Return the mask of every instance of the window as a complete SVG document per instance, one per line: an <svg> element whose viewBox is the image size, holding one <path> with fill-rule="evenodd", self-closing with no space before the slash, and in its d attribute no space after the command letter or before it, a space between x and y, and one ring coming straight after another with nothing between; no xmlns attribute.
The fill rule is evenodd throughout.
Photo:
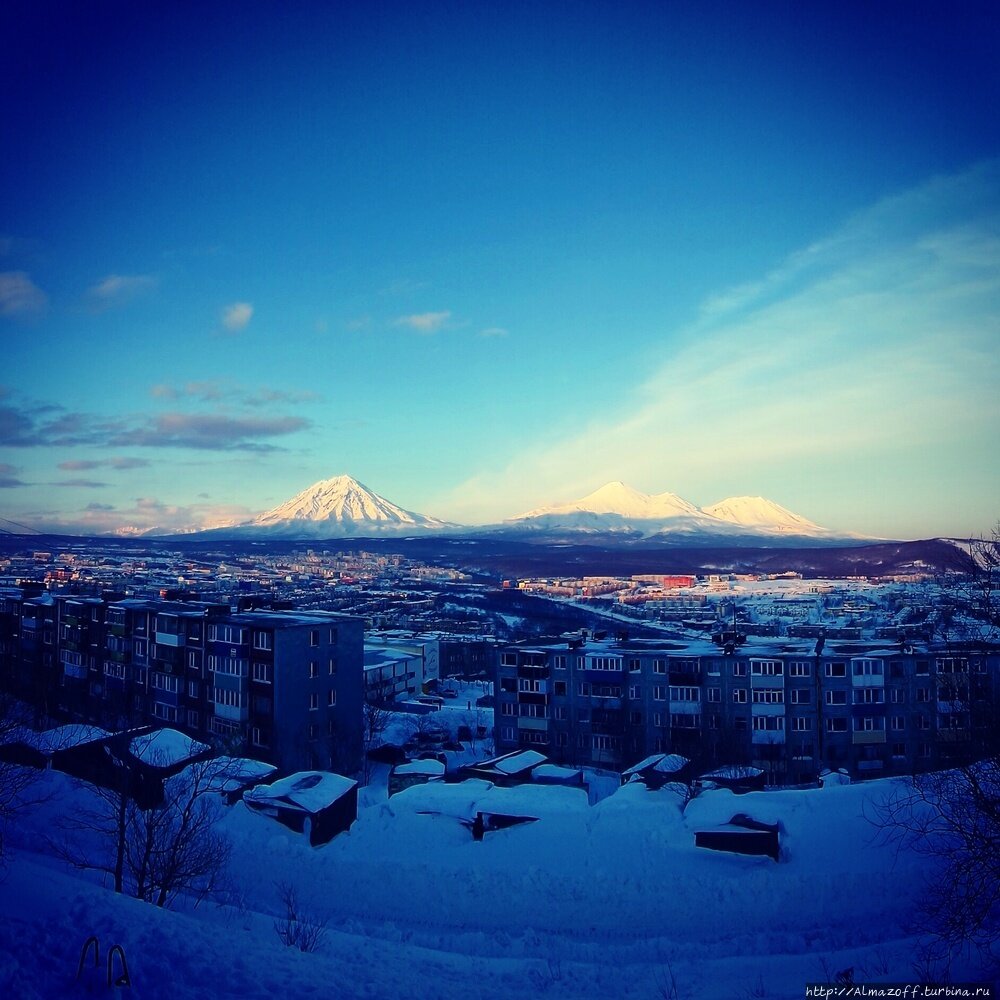
<svg viewBox="0 0 1000 1000"><path fill-rule="evenodd" d="M578 686L578 694L582 697L589 697L591 692L591 687L589 682L580 682Z"/></svg>
<svg viewBox="0 0 1000 1000"><path fill-rule="evenodd" d="M929 717L925 715L917 715L916 718L917 729L924 731L929 730L931 726Z"/></svg>
<svg viewBox="0 0 1000 1000"><path fill-rule="evenodd" d="M336 627L330 627L328 635L328 644L336 644L338 641L338 631Z"/></svg>
<svg viewBox="0 0 1000 1000"><path fill-rule="evenodd" d="M317 692L314 692L309 694L309 708L311 711L318 710L319 706L319 696Z"/></svg>
<svg viewBox="0 0 1000 1000"><path fill-rule="evenodd" d="M964 658L957 658L950 657L946 658L939 658L937 661L937 674L964 673L968 671L968 661Z"/></svg>
<svg viewBox="0 0 1000 1000"><path fill-rule="evenodd" d="M747 702L747 689L743 688L736 688L732 690L733 703L744 704Z"/></svg>
<svg viewBox="0 0 1000 1000"><path fill-rule="evenodd" d="M567 665L567 657L564 655L558 655L554 657L554 668L560 670L566 669Z"/></svg>
<svg viewBox="0 0 1000 1000"><path fill-rule="evenodd" d="M518 678L518 689L520 692L533 693L542 693L542 682L539 680L524 678Z"/></svg>
<svg viewBox="0 0 1000 1000"><path fill-rule="evenodd" d="M628 661L628 668L629 672L641 672L641 660L634 658L630 658Z"/></svg>
<svg viewBox="0 0 1000 1000"><path fill-rule="evenodd" d="M269 747L269 742L268 735L266 731L259 727L251 727L251 741L252 745L260 747Z"/></svg>
<svg viewBox="0 0 1000 1000"><path fill-rule="evenodd" d="M189 709L186 714L188 728L195 729L199 728L199 715L198 711Z"/></svg>
<svg viewBox="0 0 1000 1000"><path fill-rule="evenodd" d="M622 669L622 660L617 657L596 657L587 657L585 663L586 669L592 670L611 671L618 671Z"/></svg>
<svg viewBox="0 0 1000 1000"><path fill-rule="evenodd" d="M707 674L711 676L719 676L721 668L718 660L710 659L707 664Z"/></svg>
<svg viewBox="0 0 1000 1000"><path fill-rule="evenodd" d="M158 702L153 704L153 715L157 718L164 721L173 723L177 721L177 708L173 706L163 704Z"/></svg>
<svg viewBox="0 0 1000 1000"><path fill-rule="evenodd" d="M695 729L699 728L700 722L700 716L696 714L686 713L671 713L671 727L683 729Z"/></svg>
<svg viewBox="0 0 1000 1000"><path fill-rule="evenodd" d="M544 705L530 704L522 703L518 705L519 710L518 714L522 717L531 718L547 718L547 714Z"/></svg>
<svg viewBox="0 0 1000 1000"><path fill-rule="evenodd" d="M884 731L884 719L880 717L861 717L854 720L854 730L860 732L867 732Z"/></svg>
<svg viewBox="0 0 1000 1000"><path fill-rule="evenodd" d="M319 629L312 629L309 633L309 645L312 647L319 647Z"/></svg>
<svg viewBox="0 0 1000 1000"><path fill-rule="evenodd" d="M150 682L150 686L154 689L176 694L178 691L178 678L175 676L169 676L154 672L151 675Z"/></svg>
<svg viewBox="0 0 1000 1000"><path fill-rule="evenodd" d="M564 732L558 732L555 737L555 746L561 748L566 748L568 745L568 735Z"/></svg>
<svg viewBox="0 0 1000 1000"><path fill-rule="evenodd" d="M661 659L657 659L653 661L653 672L655 673L662 674L666 673L666 662Z"/></svg>
<svg viewBox="0 0 1000 1000"><path fill-rule="evenodd" d="M314 723L310 723L308 731L308 737L310 741L315 741L318 737L318 725Z"/></svg>
<svg viewBox="0 0 1000 1000"><path fill-rule="evenodd" d="M738 731L745 731L748 727L748 719L744 716L738 716L733 721L734 729Z"/></svg>
<svg viewBox="0 0 1000 1000"><path fill-rule="evenodd" d="M591 737L591 745L593 750L598 751L617 751L620 747L621 742L620 738L606 735L595 735Z"/></svg>
<svg viewBox="0 0 1000 1000"><path fill-rule="evenodd" d="M884 704L885 700L885 693L883 688L878 687L874 688L869 687L867 688L858 688L853 691L853 704Z"/></svg>
<svg viewBox="0 0 1000 1000"><path fill-rule="evenodd" d="M789 664L788 675L791 677L811 677L811 664L807 661L794 661Z"/></svg>
<svg viewBox="0 0 1000 1000"><path fill-rule="evenodd" d="M753 716L753 729L756 731L784 731L784 716Z"/></svg>
<svg viewBox="0 0 1000 1000"><path fill-rule="evenodd" d="M721 688L717 687L709 687L707 690L707 701L710 703L721 703Z"/></svg>
<svg viewBox="0 0 1000 1000"><path fill-rule="evenodd" d="M906 702L906 689L894 688L891 691L891 702L897 704L902 704Z"/></svg>
<svg viewBox="0 0 1000 1000"><path fill-rule="evenodd" d="M925 675L929 674L929 661L925 660L917 660L915 666L915 673L918 675Z"/></svg>
<svg viewBox="0 0 1000 1000"><path fill-rule="evenodd" d="M553 685L554 694L557 696L566 696L567 692L567 683L564 681L555 681Z"/></svg>
<svg viewBox="0 0 1000 1000"><path fill-rule="evenodd" d="M220 688L216 688L214 692L214 704L228 707L241 708L246 707L246 694L235 690L231 690Z"/></svg>
<svg viewBox="0 0 1000 1000"><path fill-rule="evenodd" d="M753 703L762 704L784 704L784 693L783 689L777 688L754 688L752 691L752 699Z"/></svg>
<svg viewBox="0 0 1000 1000"><path fill-rule="evenodd" d="M718 730L721 726L721 717L716 714L710 714L707 719L708 728L711 730Z"/></svg>
<svg viewBox="0 0 1000 1000"><path fill-rule="evenodd" d="M337 664L335 658L329 658L328 663L328 675L332 676L336 674L337 668Z"/></svg>
<svg viewBox="0 0 1000 1000"><path fill-rule="evenodd" d="M661 701L666 700L667 688L663 686L654 686L653 691L653 696L654 700Z"/></svg>
<svg viewBox="0 0 1000 1000"><path fill-rule="evenodd" d="M842 733L847 731L847 718L826 718L826 729L828 733Z"/></svg>
<svg viewBox="0 0 1000 1000"><path fill-rule="evenodd" d="M628 696L630 700L637 700L639 697L639 685L630 685L628 689Z"/></svg>
<svg viewBox="0 0 1000 1000"><path fill-rule="evenodd" d="M854 677L871 676L883 676L884 673L882 660L864 659L853 660L852 667Z"/></svg>
<svg viewBox="0 0 1000 1000"><path fill-rule="evenodd" d="M663 713L657 712L652 715L654 727L662 727L663 723Z"/></svg>
<svg viewBox="0 0 1000 1000"><path fill-rule="evenodd" d="M512 702L505 702L507 701L501 703L501 714L504 715L512 716L516 714L516 704Z"/></svg>
<svg viewBox="0 0 1000 1000"><path fill-rule="evenodd" d="M189 650L187 654L187 664L189 668L197 668L198 665L196 657L197 655L195 651L191 651Z"/></svg>
<svg viewBox="0 0 1000 1000"><path fill-rule="evenodd" d="M669 697L671 701L696 702L700 701L700 692L697 687L679 686L671 686L669 689Z"/></svg>
<svg viewBox="0 0 1000 1000"><path fill-rule="evenodd" d="M745 677L747 674L747 667L746 663L734 662L732 666L732 677Z"/></svg>
<svg viewBox="0 0 1000 1000"><path fill-rule="evenodd" d="M216 672L232 676L243 677L247 676L248 670L248 660L235 657L227 657L215 656L209 655L209 669Z"/></svg>
<svg viewBox="0 0 1000 1000"><path fill-rule="evenodd" d="M636 726L642 724L642 711L630 711L629 716L629 724Z"/></svg>
<svg viewBox="0 0 1000 1000"><path fill-rule="evenodd" d="M332 707L336 706L336 692L333 688L328 691L328 696L327 701L328 707Z"/></svg>
<svg viewBox="0 0 1000 1000"><path fill-rule="evenodd" d="M516 653L505 653L507 652L501 654L501 666L516 667L517 665L517 657Z"/></svg>
<svg viewBox="0 0 1000 1000"><path fill-rule="evenodd" d="M811 730L812 726L812 721L810 718L802 717L796 717L792 719L792 730L796 732L805 732Z"/></svg>
<svg viewBox="0 0 1000 1000"><path fill-rule="evenodd" d="M516 678L505 677L500 679L500 689L502 692L511 693L516 692L517 688Z"/></svg>
<svg viewBox="0 0 1000 1000"><path fill-rule="evenodd" d="M189 680L187 684L187 695L189 698L196 699L199 693L199 685L197 681Z"/></svg>
<svg viewBox="0 0 1000 1000"><path fill-rule="evenodd" d="M556 720L560 721L564 721L568 718L568 714L566 706L561 705L553 707L553 713L552 717Z"/></svg>
<svg viewBox="0 0 1000 1000"><path fill-rule="evenodd" d="M310 679L314 679L318 677L319 673L319 666L317 661L310 661L309 666L309 675Z"/></svg>
<svg viewBox="0 0 1000 1000"><path fill-rule="evenodd" d="M905 731L905 717L901 716L893 716L891 720L891 727L893 731Z"/></svg>
<svg viewBox="0 0 1000 1000"><path fill-rule="evenodd" d="M905 743L899 742L893 743L892 750L892 754L894 758L905 758L906 753L905 748Z"/></svg>
<svg viewBox="0 0 1000 1000"><path fill-rule="evenodd" d="M269 651L273 649L273 638L272 634L268 632L255 630L253 633L253 648L260 650Z"/></svg>
<svg viewBox="0 0 1000 1000"><path fill-rule="evenodd" d="M783 665L780 661L770 660L753 660L750 665L751 667L751 674L755 676L783 676Z"/></svg>
<svg viewBox="0 0 1000 1000"><path fill-rule="evenodd" d="M254 662L252 676L254 681L268 684L272 683L272 677L273 665L269 663Z"/></svg>
<svg viewBox="0 0 1000 1000"><path fill-rule="evenodd" d="M846 664L843 662L829 662L825 664L825 677L846 677Z"/></svg>
<svg viewBox="0 0 1000 1000"><path fill-rule="evenodd" d="M847 701L846 696L846 691L831 690L833 691L825 691L825 703L830 706L839 706L846 705Z"/></svg>
<svg viewBox="0 0 1000 1000"><path fill-rule="evenodd" d="M916 690L916 701L919 703L925 703L930 701L930 688L922 687Z"/></svg>
<svg viewBox="0 0 1000 1000"><path fill-rule="evenodd" d="M811 701L811 691L806 688L794 688L789 691L789 702L792 704L809 704Z"/></svg>
<svg viewBox="0 0 1000 1000"><path fill-rule="evenodd" d="M932 753L930 744L926 743L920 743L918 746L918 756L923 759L927 759L930 758Z"/></svg>

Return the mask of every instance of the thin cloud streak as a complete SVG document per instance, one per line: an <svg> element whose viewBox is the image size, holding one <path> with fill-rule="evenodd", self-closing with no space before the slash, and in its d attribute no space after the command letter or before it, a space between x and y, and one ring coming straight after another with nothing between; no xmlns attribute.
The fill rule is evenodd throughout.
<svg viewBox="0 0 1000 1000"><path fill-rule="evenodd" d="M0 272L0 316L18 317L29 316L41 313L46 309L48 302L47 296L31 279L25 271Z"/></svg>
<svg viewBox="0 0 1000 1000"><path fill-rule="evenodd" d="M764 480L814 496L849 520L864 516L849 499L860 461L868 468L883 466L881 488L886 498L910 494L914 516L928 490L946 488L935 482L935 467L964 454L970 466L980 470L1000 434L999 369L995 346L1000 339L1000 180L999 164L992 162L889 199L854 217L837 233L789 259L759 283L724 292L708 301L680 348L606 417L590 420L580 432L517 454L501 472L482 471L442 500L438 515L460 520L507 517L511 511L578 496L613 478L655 491L671 490L705 504L726 494L699 496L707 489L747 492L739 485ZM903 455L922 456L910 468L903 467ZM831 527L866 530L865 525L832 523Z"/></svg>

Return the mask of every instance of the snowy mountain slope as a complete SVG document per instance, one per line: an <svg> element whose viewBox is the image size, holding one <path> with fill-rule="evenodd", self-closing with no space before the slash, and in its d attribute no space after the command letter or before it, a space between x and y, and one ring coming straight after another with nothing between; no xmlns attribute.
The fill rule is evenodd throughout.
<svg viewBox="0 0 1000 1000"><path fill-rule="evenodd" d="M648 537L660 537L669 535L734 537L783 535L811 537L831 537L833 533L771 501L761 498L737 497L702 509L673 493L645 494L619 482L613 482L578 500L567 503L536 508L505 522L504 527L522 530L545 531L623 532Z"/></svg>
<svg viewBox="0 0 1000 1000"><path fill-rule="evenodd" d="M336 997L512 1000L541 995L563 998L616 997L631 1000L663 995L666 972L677 980L677 995L713 1000L748 995L801 997L805 981L824 981L823 969L879 967L881 980L908 981L917 946L909 928L928 859L875 841L864 815L891 784L882 780L828 789L755 793L737 797L726 791L706 791L683 812L669 788L653 793L640 784L628 784L593 807L562 808L556 795L538 822L497 832L476 843L446 802L459 786L416 786L386 801L384 788L366 788L355 827L319 850L308 847L302 837L239 805L226 809L218 829L232 846L229 904L179 905L168 911L116 895L93 876L71 870L46 850L46 838L59 814L79 811L89 793L57 772L44 773L51 799L35 813L21 815L9 838L10 864L0 884L0 994L21 999L95 995L106 990L91 971L74 981L80 950L88 934L99 935L103 957L114 942L124 946L136 1000L271 997L288 993ZM738 811L782 826L782 862L695 849L693 832L725 822ZM317 952L306 954L281 946L273 926L282 913L278 884L293 885L303 909L329 923ZM974 980L976 970L961 968L955 978Z"/></svg>
<svg viewBox="0 0 1000 1000"><path fill-rule="evenodd" d="M748 528L800 535L827 535L830 531L770 500L760 497L730 497L702 509L705 513L733 524Z"/></svg>
<svg viewBox="0 0 1000 1000"><path fill-rule="evenodd" d="M314 484L282 504L246 522L212 532L237 537L321 538L352 535L365 536L375 534L412 534L455 527L436 518L401 508L348 475L340 475Z"/></svg>

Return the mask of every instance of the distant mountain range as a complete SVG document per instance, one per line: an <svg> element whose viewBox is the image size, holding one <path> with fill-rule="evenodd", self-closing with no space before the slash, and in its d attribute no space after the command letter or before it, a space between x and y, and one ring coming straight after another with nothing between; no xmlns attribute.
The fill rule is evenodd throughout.
<svg viewBox="0 0 1000 1000"><path fill-rule="evenodd" d="M607 536L608 541L697 542L713 540L740 544L750 540L857 542L863 536L839 534L822 527L772 501L758 497L732 497L702 509L672 493L648 495L615 481L576 501L537 508L500 523L473 527L459 525L399 507L348 475L342 475L316 483L284 503L247 521L185 532L155 530L144 532L145 536L184 535L188 537L286 539L316 539L346 537L411 536L432 533L485 535L539 540Z"/></svg>

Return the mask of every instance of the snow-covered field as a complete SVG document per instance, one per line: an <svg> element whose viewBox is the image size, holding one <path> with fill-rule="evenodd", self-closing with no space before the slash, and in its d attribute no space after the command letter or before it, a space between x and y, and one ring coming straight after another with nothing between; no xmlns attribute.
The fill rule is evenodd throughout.
<svg viewBox="0 0 1000 1000"><path fill-rule="evenodd" d="M57 817L78 811L90 791L65 776L50 772L42 779L51 799L7 830L8 862L0 883L0 996L19 999L109 994L92 972L75 982L81 948L88 935L97 934L103 947L124 946L136 998L273 997L461 998L566 997L802 997L804 984L853 965L857 980L913 980L914 943L907 928L922 875L922 859L878 845L863 813L887 783L736 795L724 790L705 792L682 811L676 794L631 783L591 807L584 792L562 788L495 789L482 782L414 787L387 800L368 793L354 828L320 849L240 803L222 810L221 827L232 844L232 901L164 910L114 894L95 877L68 870L44 848L42 837ZM695 849L693 831L727 821L739 811L782 826L781 862ZM328 921L326 937L315 954L284 947L274 930L281 882L293 884L304 907ZM494 832L478 843L457 817L509 795L539 821Z"/></svg>

